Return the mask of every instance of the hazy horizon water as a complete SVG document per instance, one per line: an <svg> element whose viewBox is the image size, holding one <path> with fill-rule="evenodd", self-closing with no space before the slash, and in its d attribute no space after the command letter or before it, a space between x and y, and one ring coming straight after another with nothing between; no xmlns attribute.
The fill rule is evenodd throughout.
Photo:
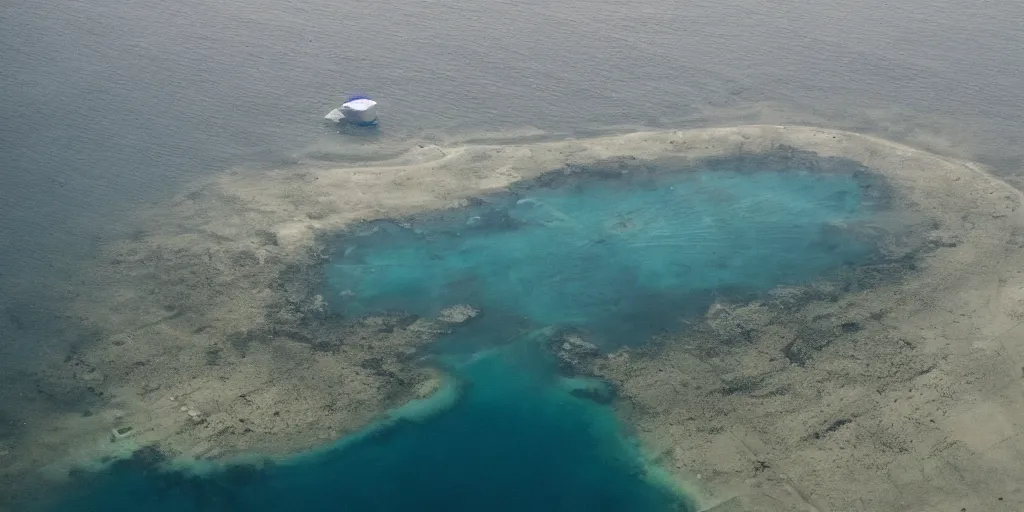
<svg viewBox="0 0 1024 512"><path fill-rule="evenodd" d="M0 75L0 166L0 229L8 241L0 259L8 268L37 268L28 262L60 260L46 251L94 247L98 238L129 229L123 219L193 180L241 163L283 159L333 132L320 117L348 92L366 92L381 100L382 130L393 142L428 133L468 133L533 127L558 133L611 125L672 125L681 120L713 122L767 102L781 108L780 117L902 133L925 125L958 149L1011 170L1022 155L1012 142L1024 134L1024 75L1023 6L1014 3L973 6L947 0L900 4L873 1L837 6L820 2L788 1L771 5L743 0L681 4L659 1L573 5L530 1L483 6L400 0L372 6L311 1L289 4L202 3L193 0L155 7L106 1L54 5L14 0L0 14L0 56L6 65ZM392 30L346 31L337 26L380 26L385 21Z"/></svg>

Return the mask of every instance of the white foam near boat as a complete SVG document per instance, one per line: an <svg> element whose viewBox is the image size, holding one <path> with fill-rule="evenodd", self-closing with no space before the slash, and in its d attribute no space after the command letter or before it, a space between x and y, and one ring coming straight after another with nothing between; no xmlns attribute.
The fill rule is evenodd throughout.
<svg viewBox="0 0 1024 512"><path fill-rule="evenodd" d="M339 108L333 110L326 115L325 119L331 121L340 123L342 121L359 125L373 125L377 120L377 112L376 114L377 103L369 98L361 97L352 97Z"/></svg>

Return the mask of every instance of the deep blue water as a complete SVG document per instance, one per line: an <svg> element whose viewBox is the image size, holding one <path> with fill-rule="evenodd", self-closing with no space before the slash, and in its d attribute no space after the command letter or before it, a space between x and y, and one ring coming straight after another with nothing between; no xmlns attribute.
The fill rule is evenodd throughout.
<svg viewBox="0 0 1024 512"><path fill-rule="evenodd" d="M348 446L301 456L290 462L264 467L238 466L201 477L161 471L139 459L120 464L102 477L89 479L88 490L73 495L49 510L69 511L282 511L286 510L403 511L443 512L448 511L638 511L693 510L680 496L645 479L645 469L629 446L622 443L620 429L611 411L574 396L554 380L548 362L534 345L521 343L457 366L466 395L455 409L423 423L401 424Z"/></svg>
<svg viewBox="0 0 1024 512"><path fill-rule="evenodd" d="M636 171L560 177L556 174L514 187L510 192L476 199L470 207L425 214L408 220L368 222L341 239L325 274L331 307L346 316L399 312L432 316L448 305L470 304L483 312L441 339L433 358L456 379L463 394L452 409L372 428L337 445L266 467L230 466L199 476L164 470L139 460L118 463L105 473L86 477L87 488L53 508L57 510L238 510L609 511L694 510L685 495L664 485L619 425L606 400L592 401L571 391L603 384L564 376L547 348L549 334L569 327L606 346L640 342L706 309L713 300L755 294L779 285L819 278L838 266L866 262L874 256L870 241L848 237L834 226L866 219L876 210L877 185L858 173L767 166L772 161L736 157L682 172Z"/></svg>

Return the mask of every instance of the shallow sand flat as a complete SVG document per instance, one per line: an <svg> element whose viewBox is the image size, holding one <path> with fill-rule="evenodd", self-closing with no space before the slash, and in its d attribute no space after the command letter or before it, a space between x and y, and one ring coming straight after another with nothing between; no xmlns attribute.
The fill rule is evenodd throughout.
<svg viewBox="0 0 1024 512"><path fill-rule="evenodd" d="M377 319L342 326L325 320L318 290L323 252L322 238L357 221L462 205L468 197L552 170L616 159L700 158L747 152L779 151L781 146L852 159L884 174L913 209L942 224L926 264L910 281L843 296L842 301L861 301L839 311L836 302L802 299L757 330L757 342L697 358L686 339L665 341L652 353L616 355L594 363L594 371L618 383L633 412L623 411L654 451L668 450L665 465L706 492L709 505L756 487L787 485L808 494L810 474L821 479L803 502L817 503L820 510L903 510L929 510L942 491L967 496L962 486L926 484L955 453L978 454L962 478L985 478L989 453L1004 453L1002 477L985 481L986 489L1011 481L1017 459L1004 450L1020 432L1024 409L1017 406L1024 335L1012 330L1024 310L1019 255L1023 239L1019 193L971 166L867 136L807 127L746 126L674 132L641 133L583 140L444 148L424 146L371 167L316 167L230 172L144 217L138 236L111 249L108 259L86 269L73 308L95 335L65 361L38 376L40 393L65 403L22 412L32 427L8 443L3 472L10 479L47 465L58 475L73 461L153 442L172 454L209 458L250 451L280 454L317 445L368 423L384 411L426 390L437 376L418 362L415 353L441 330L436 322ZM876 431L887 419L909 439L933 439L947 432L950 456L933 460L908 449L897 457L829 445L877 416ZM879 320L858 320L864 328L822 348L810 345L804 366L790 363L780 352L792 339L790 323L829 314L835 317L877 307L887 311ZM787 382L787 391L762 400L745 391L725 395L710 391L725 373L743 371ZM863 488L854 500L851 481L875 486L881 468L897 474L901 491ZM735 437L776 456L760 472L736 446ZM904 372L865 371L856 358L877 359L874 368L900 364ZM926 408L947 407L947 416L916 426ZM812 434L847 416L853 419L815 440ZM672 392L651 384L666 371L679 373L665 384ZM678 388L693 378L701 382L704 393ZM120 439L111 430L126 426L133 430ZM969 428L977 414L988 428ZM1007 489L1002 504L1021 498Z"/></svg>

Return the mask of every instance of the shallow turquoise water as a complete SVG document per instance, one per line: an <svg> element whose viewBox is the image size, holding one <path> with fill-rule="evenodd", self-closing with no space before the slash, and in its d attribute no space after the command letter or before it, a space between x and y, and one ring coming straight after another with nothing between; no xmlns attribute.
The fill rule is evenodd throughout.
<svg viewBox="0 0 1024 512"><path fill-rule="evenodd" d="M324 276L330 305L345 317L393 311L428 316L456 303L481 308L482 316L456 328L436 345L435 358L459 380L465 393L454 408L422 421L403 421L324 450L261 469L239 465L201 476L162 471L140 460L129 461L91 479L89 490L54 508L58 510L233 510L612 511L694 510L687 499L650 479L641 454L625 437L609 406L573 396L555 364L545 348L544 327L575 328L605 346L638 343L705 310L712 301L756 294L781 284L808 281L843 265L869 261L875 254L869 242L850 238L837 226L864 218L874 211L879 189L861 173L812 171L798 166L778 167L773 161L738 158L685 172L665 173L642 168L583 176L552 174L504 193L475 199L470 206L400 220L366 223L342 238Z"/></svg>
<svg viewBox="0 0 1024 512"><path fill-rule="evenodd" d="M397 222L383 221L362 226L359 236L344 238L326 275L335 295L329 299L339 311L351 315L399 311L433 317L441 308L463 303L481 309L493 329L507 329L504 337L514 336L519 329L554 325L584 329L601 345L637 343L693 314L702 314L714 300L765 291L777 285L807 281L845 263L860 262L871 256L871 246L843 235L835 226L863 216L862 190L872 185L851 173L822 173L799 168L758 170L756 160L736 158L694 172L662 173L640 169L627 173L605 173L598 179L567 178L554 187L535 183L518 187L515 193L483 198L470 207Z"/></svg>

